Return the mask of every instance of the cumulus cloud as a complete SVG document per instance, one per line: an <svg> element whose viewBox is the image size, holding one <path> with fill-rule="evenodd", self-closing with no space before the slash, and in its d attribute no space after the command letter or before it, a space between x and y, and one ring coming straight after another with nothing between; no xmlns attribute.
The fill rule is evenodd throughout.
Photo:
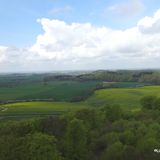
<svg viewBox="0 0 160 160"><path fill-rule="evenodd" d="M107 8L109 9L108 10L117 15L123 17L121 16L126 17L130 17L136 15L142 11L143 11L145 7L141 0L132 0L130 1L122 2L111 6Z"/></svg>
<svg viewBox="0 0 160 160"><path fill-rule="evenodd" d="M159 63L160 57L160 44L159 46L160 36L159 24L160 22L160 9L151 17L145 17L138 22L136 26L129 28L125 30L117 30L109 28L105 26L97 27L89 23L67 23L63 21L53 19L53 20L45 18L39 19L38 22L42 25L44 32L38 36L35 44L30 47L23 49L18 48L14 47L10 47L0 46L0 71L5 70L10 70L14 71L23 70L29 71L52 70L75 69L98 69L102 68L106 69L139 68L153 68L160 67Z"/></svg>
<svg viewBox="0 0 160 160"><path fill-rule="evenodd" d="M153 17L147 17L147 16L140 20L138 23L139 30L144 33L152 34L159 33L160 33L160 10L156 11L158 12L155 12Z"/></svg>

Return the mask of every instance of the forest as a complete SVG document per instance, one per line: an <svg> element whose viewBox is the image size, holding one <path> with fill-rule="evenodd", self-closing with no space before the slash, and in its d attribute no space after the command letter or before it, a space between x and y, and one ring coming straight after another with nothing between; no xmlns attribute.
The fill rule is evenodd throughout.
<svg viewBox="0 0 160 160"><path fill-rule="evenodd" d="M28 120L12 121L6 121L0 122L0 156L2 160L53 160L109 160L159 160L159 156L158 152L160 144L160 134L159 136L160 128L160 98L152 96L148 96L141 99L142 110L138 112L125 112L119 105L107 106L107 105L98 109L82 109L78 111L69 113L59 116L52 116L44 118L33 118Z"/></svg>

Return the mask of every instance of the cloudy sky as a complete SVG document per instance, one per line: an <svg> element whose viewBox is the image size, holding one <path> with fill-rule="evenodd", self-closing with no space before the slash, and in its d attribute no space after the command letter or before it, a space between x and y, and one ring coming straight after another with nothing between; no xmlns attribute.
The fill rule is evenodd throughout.
<svg viewBox="0 0 160 160"><path fill-rule="evenodd" d="M137 69L160 68L160 0L86 0L78 1L74 0L0 0L0 72L21 72L67 70L76 70L113 69Z"/></svg>

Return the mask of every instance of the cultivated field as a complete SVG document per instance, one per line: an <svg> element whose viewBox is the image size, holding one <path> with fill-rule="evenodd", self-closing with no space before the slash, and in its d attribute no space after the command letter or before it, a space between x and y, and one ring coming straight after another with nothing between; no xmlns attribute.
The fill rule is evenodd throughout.
<svg viewBox="0 0 160 160"><path fill-rule="evenodd" d="M17 100L41 100L50 99L56 101L71 101L79 97L85 97L92 92L96 87L96 85L100 82L92 81L85 82L73 81L54 81L52 82L46 82L48 83L40 82L35 82L24 84L17 85L10 87L11 86L0 87L0 101Z"/></svg>
<svg viewBox="0 0 160 160"><path fill-rule="evenodd" d="M0 110L0 115L1 117L16 116L22 116L33 115L31 116L40 115L62 114L67 111L73 111L78 110L82 108L91 107L93 108L98 107L102 107L108 104L118 104L125 110L129 111L133 111L140 110L141 106L140 104L140 100L143 96L150 95L155 95L160 96L160 86L146 86L148 87L134 88L121 88L105 89L97 90L91 97L84 101L80 102L76 102L72 103L68 102L32 102L14 103L3 105L1 105Z"/></svg>
<svg viewBox="0 0 160 160"><path fill-rule="evenodd" d="M30 116L36 116L41 115L39 116L51 115L55 115L62 114L65 112L71 111L75 111L90 106L85 105L81 103L77 103L61 102L22 102L24 103L20 102L22 103L14 103L3 105L0 106L0 117L2 118L7 117L5 118L9 117L9 118Z"/></svg>
<svg viewBox="0 0 160 160"><path fill-rule="evenodd" d="M133 88L119 88L105 89L97 90L94 94L94 95L87 99L86 102L86 103L96 107L101 106L107 104L118 104L122 106L122 108L129 110L136 109L136 108L140 108L140 100L143 96L150 95L155 95L160 96L160 86L145 86L147 87Z"/></svg>

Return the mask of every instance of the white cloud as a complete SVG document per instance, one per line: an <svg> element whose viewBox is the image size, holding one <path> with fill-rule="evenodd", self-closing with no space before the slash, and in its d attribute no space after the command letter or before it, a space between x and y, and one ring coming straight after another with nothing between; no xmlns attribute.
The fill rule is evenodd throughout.
<svg viewBox="0 0 160 160"><path fill-rule="evenodd" d="M141 32L151 34L157 33L155 34L160 33L160 10L159 10L156 12L155 13L153 17L147 17L147 16L143 18L143 19L138 22L138 26Z"/></svg>
<svg viewBox="0 0 160 160"><path fill-rule="evenodd" d="M129 0L131 1L126 1L113 5L109 7L108 6L108 10L117 15L121 17L123 16L124 17L129 17L134 16L138 14L143 11L145 7L141 0Z"/></svg>
<svg viewBox="0 0 160 160"><path fill-rule="evenodd" d="M37 20L42 26L44 31L45 32L37 36L36 44L34 44L30 48L23 49L11 47L0 46L0 71L15 71L22 70L26 71L51 70L76 69L92 69L107 68L111 69L120 68L145 68L160 67L159 60L160 62L160 31L158 26L160 19L160 9L151 17L145 17L138 22L136 26L129 28L125 30L115 30L104 26L100 27L96 27L89 23L73 23L69 24L63 21L57 20L52 20L44 18Z"/></svg>

